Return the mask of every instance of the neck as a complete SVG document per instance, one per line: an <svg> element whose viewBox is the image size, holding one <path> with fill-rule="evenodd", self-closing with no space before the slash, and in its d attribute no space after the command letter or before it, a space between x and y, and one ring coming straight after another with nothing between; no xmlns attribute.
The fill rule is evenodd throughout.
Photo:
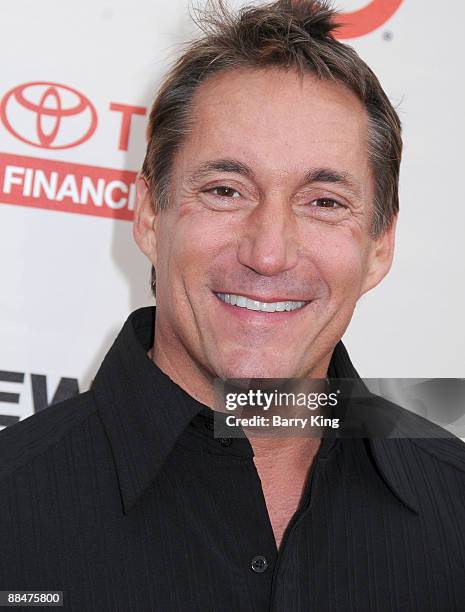
<svg viewBox="0 0 465 612"><path fill-rule="evenodd" d="M214 410L218 408L217 403L217 397L213 383L214 376L209 374L204 368L198 367L186 352L177 353L174 358L172 351L166 350L167 343L163 342L162 334L156 327L153 345L147 354L165 374L192 397L198 401ZM263 467L267 466L271 469L274 464L287 462L287 466L294 461L302 464L301 459L305 458L308 466L308 459L316 454L321 440L317 437L289 436L275 436L267 437L246 433L256 457L260 457ZM322 379L326 378L332 350L311 370L308 378Z"/></svg>
<svg viewBox="0 0 465 612"><path fill-rule="evenodd" d="M285 437L272 436L268 437L246 434L254 453L253 460L257 469L277 546L279 548L286 526L300 503L309 472L321 443L321 437L305 437L301 436ZM169 350L170 343L164 344L160 335L155 334L158 341L152 345L156 348L149 351L148 355L160 369L197 401L215 410L215 392L213 384L213 375L209 375L203 367L199 365L184 350L180 355ZM307 377L325 379L332 354L332 349L311 371Z"/></svg>
<svg viewBox="0 0 465 612"><path fill-rule="evenodd" d="M254 437L249 437L254 453L254 461L260 481L277 547L279 549L284 533L291 518L301 503L309 476L310 470L317 454L322 438L284 438L258 439Z"/></svg>
<svg viewBox="0 0 465 612"><path fill-rule="evenodd" d="M301 465L301 458L316 454L321 442L321 437L288 436L286 437L267 437L248 435L247 436L252 446L255 456L258 457L263 467L274 468L279 469L279 466L285 464L289 466L295 463Z"/></svg>
<svg viewBox="0 0 465 612"><path fill-rule="evenodd" d="M192 360L183 355L177 354L175 359L170 353L164 350L160 343L154 344L152 348L147 352L147 356L174 382L198 401L211 408L215 409L216 404L214 387L213 383L214 379L214 375L209 374L201 369L196 367ZM329 364L332 354L332 350L315 366L306 377L321 380L326 379Z"/></svg>

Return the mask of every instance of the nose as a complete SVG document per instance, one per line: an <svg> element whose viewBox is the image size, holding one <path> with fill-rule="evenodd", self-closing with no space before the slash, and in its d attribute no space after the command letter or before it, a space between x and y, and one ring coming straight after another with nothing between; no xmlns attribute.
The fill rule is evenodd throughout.
<svg viewBox="0 0 465 612"><path fill-rule="evenodd" d="M296 266L298 258L298 247L296 219L287 202L277 198L261 201L244 221L243 232L239 241L237 256L240 263L262 275L271 276L290 270Z"/></svg>

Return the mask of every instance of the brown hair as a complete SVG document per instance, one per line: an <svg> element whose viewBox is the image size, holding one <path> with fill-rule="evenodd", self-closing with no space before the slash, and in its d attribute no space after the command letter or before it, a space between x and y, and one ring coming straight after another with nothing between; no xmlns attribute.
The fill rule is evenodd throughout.
<svg viewBox="0 0 465 612"><path fill-rule="evenodd" d="M398 192L399 172L402 150L401 127L399 118L375 74L351 47L338 41L333 34L337 27L337 13L327 0L280 0L260 6L245 6L235 13L229 10L223 0L208 0L204 9L195 8L194 20L203 32L201 37L189 43L164 79L151 109L148 130L148 145L141 172L148 182L155 208L163 211L169 204L171 169L174 156L189 131L193 99L199 85L210 76L220 71L242 67L253 68L279 67L296 69L301 77L308 71L320 78L342 83L357 95L367 110L369 125L368 153L375 181L374 206L370 233L375 238L388 229L399 209ZM155 270L152 265L152 291L155 296Z"/></svg>

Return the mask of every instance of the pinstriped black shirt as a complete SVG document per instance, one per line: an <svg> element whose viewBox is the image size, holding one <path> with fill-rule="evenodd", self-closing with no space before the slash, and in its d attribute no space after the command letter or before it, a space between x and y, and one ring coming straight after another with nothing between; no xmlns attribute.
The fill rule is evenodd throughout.
<svg viewBox="0 0 465 612"><path fill-rule="evenodd" d="M153 340L155 307L148 307L132 312L105 358L89 391L50 407L0 432L0 590L64 590L64 609L76 611L245 612L375 612L448 612L465 610L465 446L458 438L416 439L324 439L311 468L302 499L277 550L251 446L246 438L227 440L215 438L211 426L211 410L185 393L146 356ZM357 377L343 344L337 344L329 367L332 376Z"/></svg>

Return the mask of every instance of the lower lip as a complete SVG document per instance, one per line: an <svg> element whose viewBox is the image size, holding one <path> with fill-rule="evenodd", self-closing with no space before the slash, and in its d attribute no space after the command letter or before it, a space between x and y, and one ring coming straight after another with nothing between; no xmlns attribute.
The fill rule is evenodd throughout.
<svg viewBox="0 0 465 612"><path fill-rule="evenodd" d="M245 322L270 323L276 323L289 320L297 316L306 310L306 307L312 302L309 302L303 307L290 311L283 311L267 312L254 310L250 310L244 307L240 307L229 304L223 301L214 293L215 298L230 314Z"/></svg>

